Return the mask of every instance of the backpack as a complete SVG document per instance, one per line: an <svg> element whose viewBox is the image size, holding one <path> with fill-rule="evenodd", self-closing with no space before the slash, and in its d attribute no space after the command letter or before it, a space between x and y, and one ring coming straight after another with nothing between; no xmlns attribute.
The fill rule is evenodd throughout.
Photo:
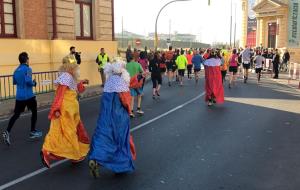
<svg viewBox="0 0 300 190"><path fill-rule="evenodd" d="M130 88L132 88L137 89L142 87L143 85L144 78L142 74L137 74L131 78L130 81Z"/></svg>

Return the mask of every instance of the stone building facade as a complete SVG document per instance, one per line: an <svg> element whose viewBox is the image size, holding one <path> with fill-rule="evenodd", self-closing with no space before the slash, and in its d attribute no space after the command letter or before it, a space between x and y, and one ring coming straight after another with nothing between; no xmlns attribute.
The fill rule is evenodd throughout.
<svg viewBox="0 0 300 190"><path fill-rule="evenodd" d="M289 8L290 0L256 0L255 4L252 8L255 14L257 24L256 27L256 47L262 46L266 48L276 48L284 50L285 49L289 49L292 55L291 57L294 62L300 61L300 47L290 46L288 42L289 24ZM242 2L243 17L242 22L242 31L241 46L244 47L247 43L247 24L248 18L249 0L241 0Z"/></svg>
<svg viewBox="0 0 300 190"><path fill-rule="evenodd" d="M100 83L95 59L101 48L105 48L110 57L117 55L117 43L114 39L114 0L0 0L0 75L7 74L11 74L18 63L17 58L18 54L22 51L27 51L30 55L30 61L34 72L38 72L56 70L61 63L62 57L69 53L69 46L75 46L78 51L82 52L82 61L81 68L83 76L87 76L96 75L92 80L92 84L96 84Z"/></svg>

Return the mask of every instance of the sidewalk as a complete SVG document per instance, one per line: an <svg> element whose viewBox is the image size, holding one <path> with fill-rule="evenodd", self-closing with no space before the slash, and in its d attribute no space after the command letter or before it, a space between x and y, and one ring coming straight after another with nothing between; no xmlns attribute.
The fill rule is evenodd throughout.
<svg viewBox="0 0 300 190"><path fill-rule="evenodd" d="M15 99L9 99L11 100L7 100L0 102L0 119L3 118L5 118L9 116L13 113L15 104ZM54 92L50 92L52 93L41 94L36 96L37 98L38 110L40 110L44 108L48 108L51 104L54 98ZM102 93L103 87L102 89L99 85L95 86L87 87L86 90L81 96L82 99L86 98L100 95Z"/></svg>
<svg viewBox="0 0 300 190"><path fill-rule="evenodd" d="M280 84L286 85L290 87L295 89L299 89L300 91L300 80L299 78L295 79L291 79L288 74L289 73L279 73L279 79L271 79L274 81Z"/></svg>

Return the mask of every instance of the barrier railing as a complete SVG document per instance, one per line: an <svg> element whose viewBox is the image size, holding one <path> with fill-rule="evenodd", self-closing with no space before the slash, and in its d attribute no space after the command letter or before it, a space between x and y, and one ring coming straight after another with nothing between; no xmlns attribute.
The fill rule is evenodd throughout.
<svg viewBox="0 0 300 190"><path fill-rule="evenodd" d="M298 87L300 90L300 65L299 63L291 62L288 65L288 84L292 83L291 82L291 80L295 80L298 81Z"/></svg>
<svg viewBox="0 0 300 190"><path fill-rule="evenodd" d="M39 94L48 93L54 91L54 81L57 77L58 75L58 71L52 71L48 72L37 72L32 74L32 78L36 80L37 84L37 86L33 88L35 94ZM16 87L13 83L13 75L0 75L0 101L15 98L16 94Z"/></svg>

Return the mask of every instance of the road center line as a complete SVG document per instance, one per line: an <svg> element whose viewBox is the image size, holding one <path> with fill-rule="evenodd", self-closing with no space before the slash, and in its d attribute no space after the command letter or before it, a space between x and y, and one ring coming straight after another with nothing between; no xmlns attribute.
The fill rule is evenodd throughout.
<svg viewBox="0 0 300 190"><path fill-rule="evenodd" d="M130 131L133 132L139 129L164 117L184 107L200 98L205 95L204 91L203 93L188 101L156 117L137 126L131 129ZM0 186L0 190L2 190L15 185L21 182L31 178L45 172L45 171L50 170L44 167L33 172L16 179L12 181L7 183ZM67 159L65 160L58 161L51 165L51 169L64 163L68 161Z"/></svg>

